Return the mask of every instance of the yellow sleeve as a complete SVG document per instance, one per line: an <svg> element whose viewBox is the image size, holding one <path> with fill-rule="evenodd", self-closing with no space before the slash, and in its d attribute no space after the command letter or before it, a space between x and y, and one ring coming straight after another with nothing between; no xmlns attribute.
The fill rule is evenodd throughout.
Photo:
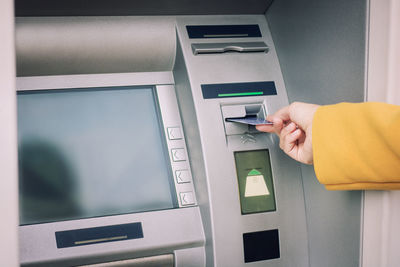
<svg viewBox="0 0 400 267"><path fill-rule="evenodd" d="M314 165L315 172L318 179L329 190L357 190L361 189L384 190L400 190L400 106L381 103L342 103L334 105L322 106L318 108L314 116L312 130L312 134Z"/></svg>

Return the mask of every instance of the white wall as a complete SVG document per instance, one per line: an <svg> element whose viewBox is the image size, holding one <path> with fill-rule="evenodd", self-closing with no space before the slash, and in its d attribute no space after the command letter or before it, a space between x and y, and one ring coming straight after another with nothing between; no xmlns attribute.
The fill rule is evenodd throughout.
<svg viewBox="0 0 400 267"><path fill-rule="evenodd" d="M368 62L369 60L367 101L380 101L400 105L400 1L396 0L370 0L370 20L369 49ZM363 267L392 267L399 266L400 258L398 251L400 244L400 191L369 191L365 193L364 216L363 253Z"/></svg>
<svg viewBox="0 0 400 267"><path fill-rule="evenodd" d="M15 71L14 29L14 17L13 0L1 0L0 5L0 85L0 175L0 236L0 266L18 266L18 199L17 184L18 180L17 171L17 152L16 129Z"/></svg>

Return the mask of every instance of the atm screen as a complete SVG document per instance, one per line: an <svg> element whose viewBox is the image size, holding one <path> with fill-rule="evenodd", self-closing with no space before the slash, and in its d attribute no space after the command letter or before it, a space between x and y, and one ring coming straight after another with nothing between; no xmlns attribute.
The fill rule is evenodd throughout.
<svg viewBox="0 0 400 267"><path fill-rule="evenodd" d="M267 150L256 150L252 151L242 151L234 153L239 188L241 209L243 215L247 214L263 212L275 211L276 209L275 197L270 160L269 151Z"/></svg>
<svg viewBox="0 0 400 267"><path fill-rule="evenodd" d="M164 137L154 89L150 87L118 87L114 88L24 91L18 93L18 136L20 197L20 225L130 213L174 208L178 206Z"/></svg>

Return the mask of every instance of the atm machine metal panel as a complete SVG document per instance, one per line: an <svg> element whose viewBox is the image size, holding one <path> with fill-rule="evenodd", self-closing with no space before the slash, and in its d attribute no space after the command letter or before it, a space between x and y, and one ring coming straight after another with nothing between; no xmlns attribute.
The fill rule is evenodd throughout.
<svg viewBox="0 0 400 267"><path fill-rule="evenodd" d="M310 53L307 42L297 45L300 29L294 35L283 23L287 15L294 19L305 19L307 12L302 13L300 8L307 8L302 2L275 0L267 17L270 21L274 44L264 15L210 16L199 16L167 17L168 25L177 23L176 60L172 76L171 69L161 73L106 74L90 76L105 86L156 84L171 86L174 82L191 165L199 208L185 208L185 211L175 210L166 215L166 211L144 214L142 217L162 220L175 213L182 213L177 219L190 212L196 222L191 228L204 229L207 266L244 266L243 234L266 230L279 229L280 258L247 264L253 266L319 266L323 263L334 267L339 258L358 266L359 233L360 225L354 222L360 219L360 192L338 193L327 192L301 179L315 179L310 168L299 165L285 155L278 147L279 140L272 135L250 132L250 141L242 143L243 128L226 123L224 109L233 106L237 113L243 106L262 105L269 114L288 104L287 89L290 100L304 99L300 92L293 89L290 79L302 71L296 64L290 65L280 37L290 37L290 46L300 54L304 48ZM276 196L276 212L241 215L241 210L234 152L268 149L271 158L274 189ZM275 81L277 95L239 97L215 99L203 99L200 85L250 82ZM259 24L262 34L261 38L188 39L185 25L228 25ZM221 54L208 54L194 55L191 44L249 43L262 41L268 46L268 51L242 54L231 50ZM204 267L202 260L190 262L203 254L204 236L198 232L191 235L193 240L182 247L175 235L170 245L180 249L174 251L175 261ZM350 203L352 212L350 221L344 219L335 229L352 225L344 232L325 241L317 230L324 229L323 220L335 217L334 210L348 208ZM152 248L144 246L136 251L113 251L121 258L146 257L173 250L162 248ZM338 98L337 91L322 92L326 97L320 101L343 100L361 101L360 92L345 92ZM82 87L90 87L92 82L83 75L76 75L73 80L64 79L74 89L80 82ZM33 78L18 78L17 84L25 86L27 81L34 87L43 86L41 77ZM325 199L326 213L308 204L316 202ZM95 262L117 259L104 251L103 255L92 252L100 257ZM140 217L140 214L122 215L117 219L122 222ZM46 75L45 71L53 72L50 64L34 75ZM169 50L167 66L172 68L174 54ZM61 10L64 15L77 15L78 10ZM351 250L347 251L346 242L348 238L353 240ZM102 9L100 14L113 15L112 10ZM95 62L90 60L85 70L89 72ZM317 255L331 255L327 262ZM35 18L17 19L17 34L19 21L28 21ZM346 17L349 24L360 19ZM86 219L101 224L103 219ZM274 17L281 19L281 29ZM163 14L161 9L150 15ZM330 253L332 248L338 249L336 254ZM286 82L286 89L281 72L280 65ZM51 79L45 81L52 88ZM307 94L308 99L312 100L313 94ZM138 26L143 17L132 17L139 20ZM319 17L321 23L330 23ZM45 60L36 58L41 65ZM90 22L92 18L79 18ZM339 68L344 63L336 61ZM134 42L136 37L130 36L130 40ZM328 194L334 198L323 198ZM313 73L306 72L305 78ZM104 67L113 69L110 64ZM318 243L326 246L316 247ZM259 10L260 15L266 10ZM174 32L170 27L167 32ZM318 218L323 213L326 217ZM350 15L354 10L348 9ZM234 13L240 13L237 8ZM99 54L102 59L105 54ZM329 203L328 199L336 201ZM173 226L167 229L177 229Z"/></svg>
<svg viewBox="0 0 400 267"><path fill-rule="evenodd" d="M100 217L63 220L58 221L24 225L20 226L20 261L22 265L31 266L67 266L135 259L140 263L148 261L155 264L159 261L166 264L172 259L173 266L196 266L204 264L204 235L200 212L196 204L196 198L194 193L190 167L188 161L175 161L173 153L174 149L181 148L186 155L185 140L183 134L177 139L169 133L170 129L182 128L173 83L173 78L170 72L161 72L157 73L142 73L103 75L85 75L22 77L17 79L17 87L20 92L27 92L41 90L48 92L57 92L57 89L70 90L77 92L90 91L108 87L108 91L126 86L134 88L138 86L143 87L155 86L155 90L162 120L163 129L172 170L170 176L175 187L177 204L177 208L156 211L138 212L130 214L116 215L111 215ZM140 223L143 233L141 237L129 240L117 240L113 242L106 242L106 238L98 237L77 242L71 247L60 247L59 242L56 238L57 232L86 229L94 229L98 227L121 225L129 223ZM185 177L186 181L182 184L174 172L186 169L190 175ZM185 203L186 199L181 195L192 191L193 203ZM158 255L171 255L160 259ZM145 177L131 177L135 179L145 179ZM167 266L172 266L170 262Z"/></svg>
<svg viewBox="0 0 400 267"><path fill-rule="evenodd" d="M206 230L208 255L213 255L214 259L207 257L208 266L244 266L243 234L267 230L278 229L280 241L280 258L267 261L252 262L252 266L308 266L308 249L303 189L299 165L288 158L279 150L277 138L267 134L253 133L254 141L242 143L240 134L231 135L225 131L222 110L223 106L258 104L264 105L267 113L273 113L279 108L288 104L285 89L273 43L264 16L224 16L210 17L177 17L178 53L175 68L175 77L177 93L187 137L189 154L198 157L198 151L202 151L205 167L195 166L202 163L192 161L195 182L199 191L199 204L203 212L203 220ZM271 158L277 207L275 212L242 215L240 211L239 192L236 175L233 153L239 151L259 150L268 148ZM186 25L231 25L234 24L259 24L263 38L246 38L245 42L256 41L264 41L269 47L268 53L233 53L198 55L193 54L191 44L213 42L241 42L241 38L213 39L189 39L186 29ZM202 99L201 84L215 84L250 82L274 81L277 89L277 95L258 97L245 97L217 99ZM199 134L193 133L188 127L198 129ZM207 181L202 180L205 174ZM182 79L186 72L187 77Z"/></svg>

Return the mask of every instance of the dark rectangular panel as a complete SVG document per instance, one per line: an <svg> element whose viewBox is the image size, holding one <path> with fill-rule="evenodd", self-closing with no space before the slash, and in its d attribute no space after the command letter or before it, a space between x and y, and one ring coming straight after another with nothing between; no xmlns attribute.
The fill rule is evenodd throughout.
<svg viewBox="0 0 400 267"><path fill-rule="evenodd" d="M190 39L199 38L239 38L258 37L262 37L258 24L252 24L250 25L190 25L186 26L188 34Z"/></svg>
<svg viewBox="0 0 400 267"><path fill-rule="evenodd" d="M273 229L275 230L270 230L257 232L245 233L243 235L244 255L244 259L245 263L248 263L258 261L280 258L279 238L279 234L278 229Z"/></svg>
<svg viewBox="0 0 400 267"><path fill-rule="evenodd" d="M272 0L243 0L239 1L223 0L206 0L198 1L176 0L154 0L150 1L146 0L85 0L15 0L15 10L16 16L111 16L140 15L144 16L159 15L208 15L257 14L263 15L272 3Z"/></svg>
<svg viewBox="0 0 400 267"><path fill-rule="evenodd" d="M142 227L141 223L137 222L138 223L133 223L117 225L98 227L72 230L56 232L55 235L56 236L57 248L62 248L78 246L109 242L126 240L133 239L143 238L143 234Z"/></svg>
<svg viewBox="0 0 400 267"><path fill-rule="evenodd" d="M276 95L277 93L274 81L266 81L264 82L258 82L236 83L210 84L205 84L201 85L202 92L204 100L205 99L219 98L234 97L257 96L268 95Z"/></svg>

